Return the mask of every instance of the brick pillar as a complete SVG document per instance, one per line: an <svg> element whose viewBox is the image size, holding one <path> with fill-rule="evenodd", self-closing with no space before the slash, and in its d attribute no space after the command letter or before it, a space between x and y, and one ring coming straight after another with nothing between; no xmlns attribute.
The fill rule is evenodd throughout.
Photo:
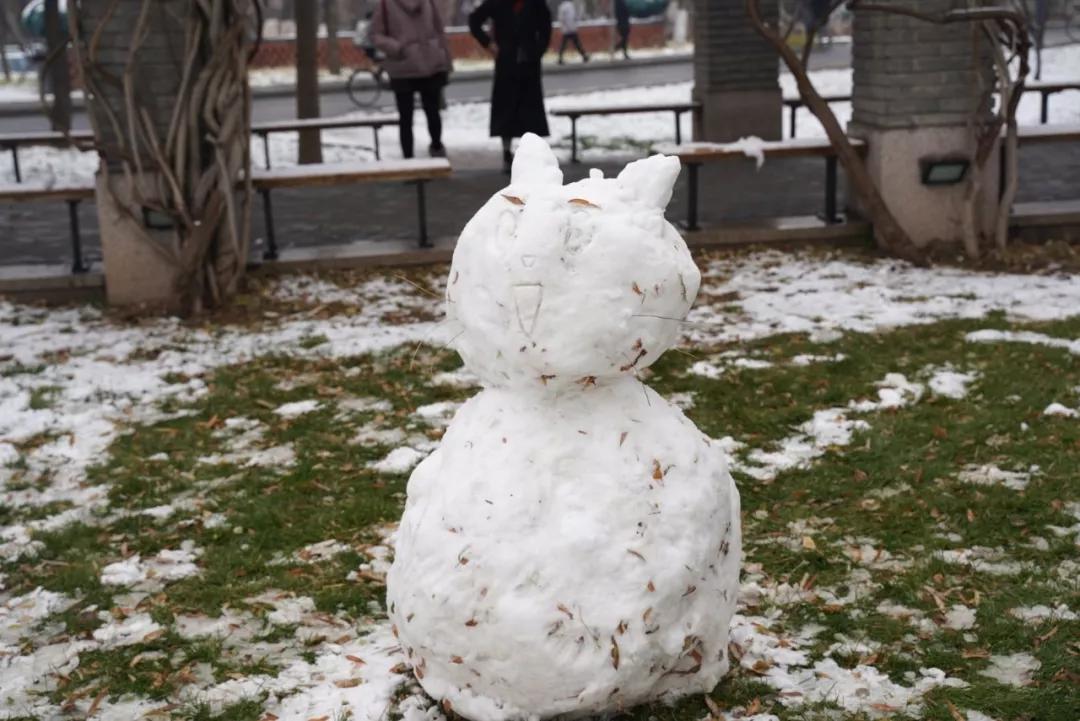
<svg viewBox="0 0 1080 721"><path fill-rule="evenodd" d="M892 213L920 247L939 240L954 242L962 239L962 215L965 184L927 187L921 183L920 159L934 157L973 156L974 144L966 123L978 103L976 92L981 83L993 84L992 59L985 48L979 59L974 57L971 24L937 25L907 17L868 11L855 11L853 37L853 114L848 133L869 142L868 167ZM995 208L998 182L996 153L986 165L979 211L985 229ZM968 6L965 0L892 0L892 4L931 13ZM977 110L980 114L990 113L988 105Z"/></svg>
<svg viewBox="0 0 1080 721"><path fill-rule="evenodd" d="M776 53L753 29L747 17L743 0L694 0L694 79L693 98L703 104L702 118L695 123L694 136L696 140L727 142L754 134L765 139L780 140L782 131L782 94L778 83L779 59ZM776 0L762 0L763 17L775 24L778 12Z"/></svg>

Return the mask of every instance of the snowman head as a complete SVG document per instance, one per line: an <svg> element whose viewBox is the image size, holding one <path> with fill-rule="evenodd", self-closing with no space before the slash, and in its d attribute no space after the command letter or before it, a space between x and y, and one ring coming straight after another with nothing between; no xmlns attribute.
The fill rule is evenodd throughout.
<svg viewBox="0 0 1080 721"><path fill-rule="evenodd" d="M544 141L531 133L523 138L514 160L510 186L495 194L465 226L454 253L446 294L448 320L456 326L453 344L469 368L490 386L536 384L551 387L588 386L603 378L634 374L647 367L675 342L697 292L701 277L682 238L663 215L681 166L677 158L658 155L631 163L615 178L606 179L595 169L588 178L565 186L554 154Z"/></svg>

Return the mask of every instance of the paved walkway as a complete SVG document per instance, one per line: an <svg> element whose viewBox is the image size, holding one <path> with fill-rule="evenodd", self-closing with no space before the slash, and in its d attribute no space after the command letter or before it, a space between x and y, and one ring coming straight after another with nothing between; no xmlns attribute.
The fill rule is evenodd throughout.
<svg viewBox="0 0 1080 721"><path fill-rule="evenodd" d="M274 208L279 246L285 248L379 239L411 239L416 237L415 189L397 183L274 191ZM706 167L702 174L701 216L705 225L780 215L816 214L822 210L824 190L823 162L816 159L796 159L769 162L758 172L750 160ZM0 205L0 265L65 262L71 257L67 218L63 205ZM507 178L501 172L488 170L457 171L451 180L430 183L428 197L430 231L436 237L454 237L481 204L506 184ZM1018 201L1077 199L1080 195L1080 143L1034 146L1022 149L1021 171L1024 181ZM100 258L95 207L92 203L82 206L81 217L87 256ZM600 167L609 176L619 172L621 161L564 167L567 183L585 176L590 167ZM668 219L681 220L686 212L685 172L668 209ZM260 238L264 235L261 207L256 200L255 235Z"/></svg>

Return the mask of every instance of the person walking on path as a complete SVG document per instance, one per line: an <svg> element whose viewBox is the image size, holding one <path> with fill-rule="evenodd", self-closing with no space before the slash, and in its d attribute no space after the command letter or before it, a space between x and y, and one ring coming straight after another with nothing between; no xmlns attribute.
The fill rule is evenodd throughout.
<svg viewBox="0 0 1080 721"><path fill-rule="evenodd" d="M629 59L628 47L631 28L630 15L629 7L626 0L614 0L614 6L615 26L617 34L617 41L615 47L616 51L621 50L625 59Z"/></svg>
<svg viewBox="0 0 1080 721"><path fill-rule="evenodd" d="M584 63L588 62L589 58L583 47L578 33L577 10L573 0L564 0L558 7L558 19L562 33L562 37L558 57L558 62L561 66L564 62L563 58L568 42L572 42L581 56Z"/></svg>
<svg viewBox="0 0 1080 721"><path fill-rule="evenodd" d="M442 126L440 114L440 102L443 87L447 84L452 61L445 33L444 22L435 0L379 0L370 24L371 41L385 56L381 64L389 74L399 116L399 129L403 158L414 157L413 115L415 95L419 93L431 140L429 152L432 157L444 157L446 152L442 142Z"/></svg>
<svg viewBox="0 0 1080 721"><path fill-rule="evenodd" d="M485 0L469 15L469 28L475 39L495 57L495 66L490 119L490 136L502 138L504 172L509 174L512 161L511 140L530 132L544 137L549 134L542 84L541 60L550 42L552 18L545 0ZM490 21L493 27L493 38L483 26Z"/></svg>

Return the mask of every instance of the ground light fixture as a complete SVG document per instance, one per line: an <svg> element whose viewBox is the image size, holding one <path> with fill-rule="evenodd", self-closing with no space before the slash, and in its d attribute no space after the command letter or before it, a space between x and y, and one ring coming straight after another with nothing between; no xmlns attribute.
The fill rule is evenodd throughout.
<svg viewBox="0 0 1080 721"><path fill-rule="evenodd" d="M921 181L923 185L932 186L941 186L958 184L963 181L970 166L970 160L963 156L950 156L946 157L928 157L920 159Z"/></svg>

